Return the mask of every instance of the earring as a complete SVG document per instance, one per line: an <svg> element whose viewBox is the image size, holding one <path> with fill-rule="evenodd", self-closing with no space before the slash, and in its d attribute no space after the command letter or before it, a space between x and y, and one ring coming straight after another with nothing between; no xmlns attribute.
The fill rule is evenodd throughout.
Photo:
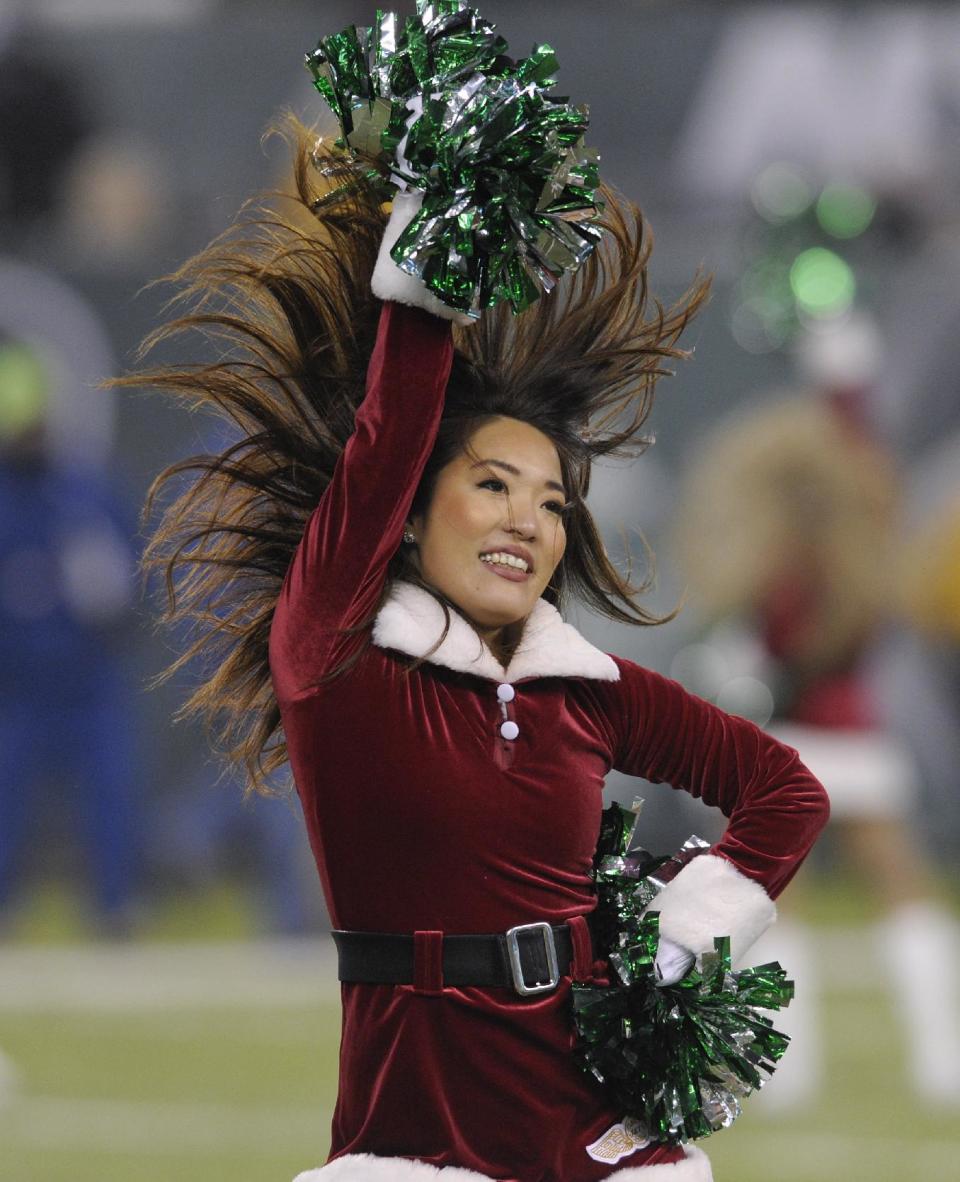
<svg viewBox="0 0 960 1182"><path fill-rule="evenodd" d="M416 544L417 538L410 527L405 527L403 534L403 541L408 544Z"/></svg>

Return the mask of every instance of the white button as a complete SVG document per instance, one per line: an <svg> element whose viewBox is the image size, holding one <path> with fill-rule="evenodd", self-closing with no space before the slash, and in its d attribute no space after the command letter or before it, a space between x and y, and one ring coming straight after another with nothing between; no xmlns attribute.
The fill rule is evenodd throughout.
<svg viewBox="0 0 960 1182"><path fill-rule="evenodd" d="M497 688L497 696L499 701L504 702L511 702L515 697L515 689L510 683L500 683Z"/></svg>
<svg viewBox="0 0 960 1182"><path fill-rule="evenodd" d="M509 720L502 723L500 727L500 733L503 738L507 740L515 740L519 734L519 727L516 722Z"/></svg>

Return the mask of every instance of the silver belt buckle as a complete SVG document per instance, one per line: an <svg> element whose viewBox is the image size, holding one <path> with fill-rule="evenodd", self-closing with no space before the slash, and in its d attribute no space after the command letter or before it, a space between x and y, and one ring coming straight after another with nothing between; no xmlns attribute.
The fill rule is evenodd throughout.
<svg viewBox="0 0 960 1182"><path fill-rule="evenodd" d="M517 925L506 932L506 939L509 962L515 990L520 995L527 996L551 991L557 987L560 979L554 935L551 925L545 922ZM539 932L543 940L550 978L547 982L539 982L529 985L524 981L518 936L528 932Z"/></svg>

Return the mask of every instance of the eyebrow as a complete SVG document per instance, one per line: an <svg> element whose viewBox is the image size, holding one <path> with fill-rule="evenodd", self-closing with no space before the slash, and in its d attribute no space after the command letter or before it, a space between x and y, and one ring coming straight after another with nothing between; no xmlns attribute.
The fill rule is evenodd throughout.
<svg viewBox="0 0 960 1182"><path fill-rule="evenodd" d="M517 476L521 476L520 470L513 465L505 461L491 458L492 459L482 459L471 465L471 469L483 466L497 467L502 469L512 475ZM559 491L562 495L566 496L566 491L561 483L550 480L546 480L543 485L547 488Z"/></svg>

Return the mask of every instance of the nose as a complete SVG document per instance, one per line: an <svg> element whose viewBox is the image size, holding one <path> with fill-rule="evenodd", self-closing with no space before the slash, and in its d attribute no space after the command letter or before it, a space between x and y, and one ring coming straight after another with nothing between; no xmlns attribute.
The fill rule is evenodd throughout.
<svg viewBox="0 0 960 1182"><path fill-rule="evenodd" d="M533 540L537 534L536 516L532 506L511 498L508 504L507 514L506 531L526 540Z"/></svg>

